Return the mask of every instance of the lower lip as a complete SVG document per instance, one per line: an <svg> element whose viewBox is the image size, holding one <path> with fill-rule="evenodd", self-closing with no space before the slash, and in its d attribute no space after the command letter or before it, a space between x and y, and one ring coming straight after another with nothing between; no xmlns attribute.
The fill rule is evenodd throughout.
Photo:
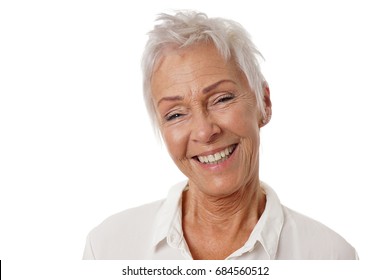
<svg viewBox="0 0 390 280"><path fill-rule="evenodd" d="M220 163L206 164L202 163L199 161L195 159L194 160L204 169L212 171L219 171L226 168L234 159L236 154L236 152L239 147L238 143L232 154L230 154L229 158Z"/></svg>

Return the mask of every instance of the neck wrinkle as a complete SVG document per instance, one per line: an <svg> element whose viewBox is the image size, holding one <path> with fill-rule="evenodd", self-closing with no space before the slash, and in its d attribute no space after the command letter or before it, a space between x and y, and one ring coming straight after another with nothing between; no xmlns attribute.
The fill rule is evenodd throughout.
<svg viewBox="0 0 390 280"><path fill-rule="evenodd" d="M256 224L265 208L265 195L260 185L259 179L248 182L246 186L241 188L236 192L225 197L216 197L208 196L200 192L197 192L189 188L184 201L183 210L183 217L186 216L193 221L196 221L203 226L209 226L213 229L220 229L224 230L234 225L243 226L250 224L249 226Z"/></svg>

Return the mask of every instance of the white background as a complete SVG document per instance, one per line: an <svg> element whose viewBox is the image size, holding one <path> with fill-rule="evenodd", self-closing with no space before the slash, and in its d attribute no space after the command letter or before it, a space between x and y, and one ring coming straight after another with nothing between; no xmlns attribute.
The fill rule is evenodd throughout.
<svg viewBox="0 0 390 280"><path fill-rule="evenodd" d="M386 260L389 250L389 204L388 200L390 153L389 120L390 71L389 12L385 1L160 1L79 1L0 1L0 259L11 262L22 259L67 261L81 259L86 236L90 230L111 214L165 197L170 186L184 178L171 161L162 144L155 138L143 103L140 60L148 31L153 27L156 14L184 8L202 11L209 15L230 18L240 22L250 33L266 60L262 68L270 86L273 105L273 119L261 132L261 178L276 190L283 204L322 222L344 236L357 250L361 259Z"/></svg>

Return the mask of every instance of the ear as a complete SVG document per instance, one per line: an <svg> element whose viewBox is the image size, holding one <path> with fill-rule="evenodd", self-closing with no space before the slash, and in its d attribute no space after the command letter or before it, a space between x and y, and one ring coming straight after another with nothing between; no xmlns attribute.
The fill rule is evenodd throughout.
<svg viewBox="0 0 390 280"><path fill-rule="evenodd" d="M263 100L265 107L265 115L260 117L260 127L262 127L266 125L271 119L272 115L272 103L270 97L270 90L267 82L265 81L262 86L263 90L263 96L264 94Z"/></svg>

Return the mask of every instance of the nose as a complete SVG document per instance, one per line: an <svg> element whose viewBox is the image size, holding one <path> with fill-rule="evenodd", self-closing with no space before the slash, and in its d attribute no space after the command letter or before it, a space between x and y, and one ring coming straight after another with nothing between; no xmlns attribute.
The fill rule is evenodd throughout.
<svg viewBox="0 0 390 280"><path fill-rule="evenodd" d="M203 113L199 113L201 114L197 114L197 117L193 119L191 137L193 141L201 143L211 143L216 140L221 133L221 131L222 131L220 127L210 116Z"/></svg>

